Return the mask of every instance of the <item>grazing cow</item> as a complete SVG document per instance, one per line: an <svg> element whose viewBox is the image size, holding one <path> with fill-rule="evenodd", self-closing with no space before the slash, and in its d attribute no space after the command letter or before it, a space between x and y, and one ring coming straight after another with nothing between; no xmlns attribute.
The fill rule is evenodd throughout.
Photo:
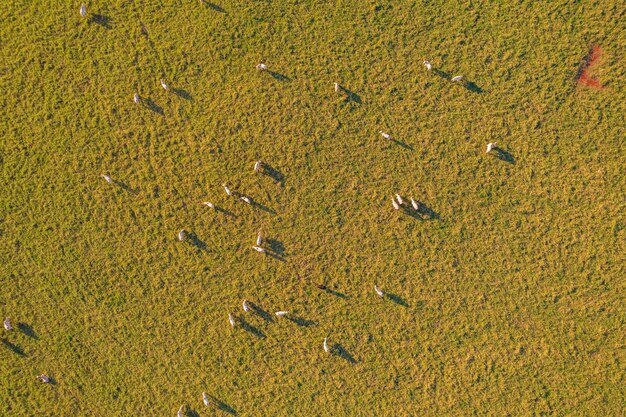
<svg viewBox="0 0 626 417"><path fill-rule="evenodd" d="M13 328L11 324L10 318L8 317L6 317L4 321L4 329L9 331L12 330L13 330Z"/></svg>
<svg viewBox="0 0 626 417"><path fill-rule="evenodd" d="M380 288L379 289L375 283L374 288L375 292L381 297L384 297L385 295L385 294Z"/></svg>

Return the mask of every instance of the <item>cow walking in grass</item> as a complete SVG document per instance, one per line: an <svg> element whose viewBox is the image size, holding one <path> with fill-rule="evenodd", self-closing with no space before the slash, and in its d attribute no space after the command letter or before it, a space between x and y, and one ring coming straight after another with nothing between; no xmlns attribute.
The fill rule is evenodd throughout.
<svg viewBox="0 0 626 417"><path fill-rule="evenodd" d="M379 297L384 297L385 295L385 294L375 283L374 288L374 289L377 295L381 296Z"/></svg>

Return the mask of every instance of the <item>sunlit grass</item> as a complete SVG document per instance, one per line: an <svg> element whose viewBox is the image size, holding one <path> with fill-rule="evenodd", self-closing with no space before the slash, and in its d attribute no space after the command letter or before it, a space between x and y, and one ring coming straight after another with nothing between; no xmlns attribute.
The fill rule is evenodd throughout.
<svg viewBox="0 0 626 417"><path fill-rule="evenodd" d="M0 415L174 415L182 403L190 415L311 416L350 415L618 415L623 407L624 235L624 88L622 6L619 2L384 2L343 0L332 2L153 2L89 2L90 23L79 17L79 5L53 1L11 2L0 16L0 129L0 314L22 324L22 331L3 332L0 350ZM577 87L575 77L591 44L601 45L604 54L595 71L606 90ZM433 213L421 220L392 210L391 198L396 192L423 202ZM252 251L258 230L271 240L283 260ZM254 208L227 196L220 185L226 181L262 206ZM252 172L260 158L284 176L283 182ZM242 313L244 297L269 313L272 319ZM175 240L182 227L197 236L197 245ZM245 319L250 331L228 325L228 312ZM207 412L202 403L203 390L222 402ZM487 142L497 141L504 157L484 153ZM470 88L451 83L443 74L464 75ZM47 387L34 378L45 371L57 384ZM381 300L372 290L375 282L391 296ZM272 316L278 310L292 311L295 321ZM336 354L326 355L321 346L327 336ZM135 105L132 99L136 92L153 107ZM211 200L230 215L200 205ZM264 61L276 76L254 69ZM383 140L378 131L388 131L396 141ZM441 73L424 70L425 58ZM109 184L99 175L108 174L120 184ZM161 77L177 92L161 89ZM334 81L346 89L335 95Z"/></svg>

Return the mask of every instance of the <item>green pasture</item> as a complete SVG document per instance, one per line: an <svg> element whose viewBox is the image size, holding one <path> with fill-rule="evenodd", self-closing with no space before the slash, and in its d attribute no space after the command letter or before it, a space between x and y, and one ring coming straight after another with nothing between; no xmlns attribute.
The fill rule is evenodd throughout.
<svg viewBox="0 0 626 417"><path fill-rule="evenodd" d="M186 416L621 416L626 402L626 229L626 146L626 4L619 0L594 1L224 0L119 0L86 2L89 18L79 16L80 0L6 0L0 13L0 318L11 317L16 330L0 332L0 416L174 416L182 404ZM591 69L605 88L598 91L575 82L591 45L602 47L602 58ZM419 217L393 210L391 199L395 193L421 201L430 213ZM260 229L273 253L265 255L251 250ZM258 203L253 207L224 194L224 183ZM259 158L274 169L273 177L252 172ZM242 300L248 299L268 314L244 314ZM501 153L484 153L488 142L497 142ZM181 228L191 233L185 243L175 240ZM48 386L35 378L42 372L54 379ZM277 310L290 310L292 319L272 316ZM382 299L373 292L375 282L389 295ZM228 323L229 312L241 320L234 330ZM202 391L213 397L210 408L202 404ZM326 354L321 346L326 336L334 352ZM218 212L200 204L205 200L223 208ZM453 75L465 75L465 84L450 82ZM169 93L159 86L161 77L171 86ZM108 174L118 183L108 184L100 175ZM426 58L434 65L429 73L422 63ZM254 69L263 61L269 72ZM335 95L334 81L344 88Z"/></svg>

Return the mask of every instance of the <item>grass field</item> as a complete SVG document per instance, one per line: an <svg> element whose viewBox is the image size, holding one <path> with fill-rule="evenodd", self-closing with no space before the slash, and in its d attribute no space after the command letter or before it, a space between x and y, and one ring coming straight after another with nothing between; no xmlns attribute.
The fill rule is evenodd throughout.
<svg viewBox="0 0 626 417"><path fill-rule="evenodd" d="M218 0L214 2L117 0L87 2L89 20L79 17L80 3L38 0L7 2L0 12L0 317L11 317L17 330L2 332L0 350L0 416L174 416L183 403L187 416L264 416L623 415L626 400L625 223L625 3L621 1L303 1ZM577 85L576 77L592 44L602 48L602 58L593 69L604 90ZM422 201L432 216L415 217L393 210L390 198L396 193ZM252 197L259 205L253 208L225 194L220 184L229 181L231 188ZM277 256L262 255L250 249L260 229ZM258 158L270 165L282 180L252 173ZM245 314L240 306L244 297L271 315ZM184 227L195 240L179 243L175 236ZM502 154L484 154L487 142L497 142ZM228 323L229 312L245 321L233 330ZM449 82L446 75L465 75L466 85ZM277 310L290 310L293 320L270 316ZM44 385L34 377L45 372L56 384ZM203 390L215 398L209 408L201 404ZM373 292L375 282L390 295L382 299ZM205 200L221 206L223 213L200 205ZM273 73L255 70L257 63L265 62ZM164 91L158 82L163 77L174 91ZM335 95L332 82L338 82L346 89ZM427 72L422 63L426 58L437 71ZM321 349L326 336L335 353ZM143 98L143 105L132 103L135 91ZM119 183L109 184L99 175L108 174ZM380 130L390 133L395 141L382 139Z"/></svg>

